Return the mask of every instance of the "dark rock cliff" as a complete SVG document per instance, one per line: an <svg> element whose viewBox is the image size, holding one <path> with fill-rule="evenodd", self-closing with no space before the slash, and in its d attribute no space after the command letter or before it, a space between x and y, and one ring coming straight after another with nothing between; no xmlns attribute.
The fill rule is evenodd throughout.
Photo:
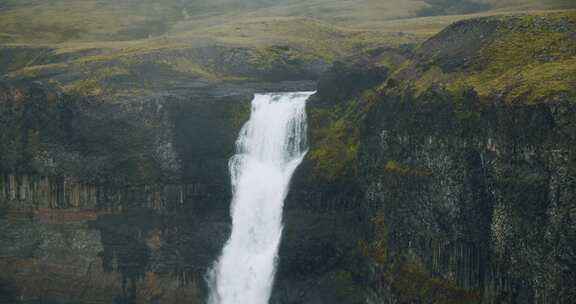
<svg viewBox="0 0 576 304"><path fill-rule="evenodd" d="M576 97L574 71L576 20L572 13L535 16L495 17L459 22L404 55L408 59L389 73L379 73L387 79L367 90L354 94L324 97L322 90L310 105L310 115L317 118L308 163L325 184L324 189L342 194L353 189L358 220L355 224L348 223L346 231L353 234L356 248L341 246L334 237L331 243L341 255L358 262L338 265L351 277L350 284L364 289L368 303L571 303L575 297L574 281L576 254L575 189L576 173L574 163ZM335 75L351 75L350 79L334 77L332 87L341 87L359 80L366 65L352 66L346 74L334 69ZM346 213L336 211L332 216L336 220Z"/></svg>
<svg viewBox="0 0 576 304"><path fill-rule="evenodd" d="M127 303L147 301L200 301L204 284L203 273L220 249L227 233L229 194L227 160L233 152L236 133L246 114L251 93L243 90L222 95L199 91L183 93L170 92L118 102L107 100L66 95L49 86L38 83L2 83L1 112L0 196L2 231L1 269L0 285L11 292L23 302L32 301Z"/></svg>
<svg viewBox="0 0 576 304"><path fill-rule="evenodd" d="M242 86L224 85L193 89L159 90L156 94L121 98L110 96L91 97L66 94L52 86L41 82L7 81L0 84L0 195L0 224L2 233L0 255L0 294L9 302L91 302L106 303L177 302L202 303L205 297L205 271L218 255L228 234L230 191L228 159L234 152L235 141L240 127L248 117L252 95L257 91L307 89L311 84L304 82L287 82L272 84L247 83Z"/></svg>
<svg viewBox="0 0 576 304"><path fill-rule="evenodd" d="M464 99L462 105L455 105L439 97L429 97L425 106L414 101L389 98L369 115L369 128L359 157L364 190L377 233L371 234L372 252L377 262L374 266L375 289L386 298L396 298L403 302L448 298L453 303L474 301L516 303L568 303L575 295L570 282L574 280L574 234L576 227L574 220L574 169L573 165L574 125L571 120L576 110L572 102L529 106L506 106L498 102L484 103L471 96Z"/></svg>
<svg viewBox="0 0 576 304"><path fill-rule="evenodd" d="M250 98L249 92L241 92L235 95L213 96L200 92L179 94L169 93L136 98L115 102L107 100L66 95L51 87L40 84L7 83L2 83L2 141L7 144L3 145L0 161L6 195L19 196L15 199L37 207L62 207L99 208L111 203L111 196L122 196L121 191L146 192L136 188L161 184L193 184L208 180L221 181L225 186L227 177L226 160L233 152L236 133ZM35 205L34 197L39 190L53 192L55 198L47 205Z"/></svg>

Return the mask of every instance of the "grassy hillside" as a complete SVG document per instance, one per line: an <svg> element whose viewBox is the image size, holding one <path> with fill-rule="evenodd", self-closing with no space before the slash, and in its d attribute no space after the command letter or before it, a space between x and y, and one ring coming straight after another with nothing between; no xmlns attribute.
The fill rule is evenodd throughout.
<svg viewBox="0 0 576 304"><path fill-rule="evenodd" d="M48 79L71 91L92 95L117 93L128 87L132 90L157 85L174 86L173 80L192 78L208 82L240 79L251 79L258 75L272 79L278 74L280 78L311 77L324 64L378 47L419 43L455 21L472 17L537 9L558 9L576 6L572 1L554 0L545 1L527 0L496 1L492 0L307 0L196 0L5 0L0 3L0 73L9 78Z"/></svg>
<svg viewBox="0 0 576 304"><path fill-rule="evenodd" d="M347 27L369 27L376 30L377 25L390 20L432 15L446 15L483 12L493 10L515 10L563 8L576 6L571 0L509 0L505 1L487 0L371 0L346 1L322 0L305 1L301 0L220 0L215 1L151 0L5 0L0 6L0 43L57 43L68 41L128 40L160 36L169 33L202 28L261 17L308 17Z"/></svg>
<svg viewBox="0 0 576 304"><path fill-rule="evenodd" d="M431 89L441 89L456 95L472 90L481 97L497 97L511 103L528 103L549 102L561 99L570 99L576 97L576 40L573 35L576 31L576 11L552 13L535 13L503 18L497 16L483 19L466 21L456 23L421 45L416 51L419 63L407 62L403 68L396 72L396 79L401 81L395 90L410 91L419 96L425 94Z"/></svg>

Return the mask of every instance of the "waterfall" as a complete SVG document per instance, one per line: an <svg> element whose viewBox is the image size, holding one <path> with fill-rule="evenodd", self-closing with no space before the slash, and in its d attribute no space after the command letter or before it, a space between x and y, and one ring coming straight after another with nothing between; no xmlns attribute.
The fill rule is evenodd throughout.
<svg viewBox="0 0 576 304"><path fill-rule="evenodd" d="M268 304L274 279L278 249L282 232L282 210L292 174L300 163L307 151L306 134L307 129L305 107L306 101L314 92L259 94L253 99L250 120L243 126L236 143L237 153L229 160L233 197L231 205L232 231L220 257L211 270L208 277L210 290L208 304Z"/></svg>

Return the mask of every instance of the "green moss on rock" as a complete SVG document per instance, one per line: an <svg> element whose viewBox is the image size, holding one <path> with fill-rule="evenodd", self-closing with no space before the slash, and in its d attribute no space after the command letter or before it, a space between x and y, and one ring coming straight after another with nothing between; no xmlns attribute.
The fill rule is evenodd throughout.
<svg viewBox="0 0 576 304"><path fill-rule="evenodd" d="M315 161L315 173L319 176L328 181L334 181L340 178L353 174L357 157L359 141L357 128L347 119L336 119L337 113L327 109L314 109L309 113L310 119L313 123L312 130L312 149L308 155L308 159Z"/></svg>
<svg viewBox="0 0 576 304"><path fill-rule="evenodd" d="M400 176L412 176L419 177L428 176L431 174L426 169L420 168L415 168L408 166L402 164L393 160L389 160L386 164L384 168L384 172L389 175Z"/></svg>
<svg viewBox="0 0 576 304"><path fill-rule="evenodd" d="M388 244L387 240L388 236L388 229L386 225L385 218L383 214L379 213L371 219L371 223L374 230L375 239L369 241L363 240L359 241L359 248L362 255L363 256L380 265L383 265L388 262Z"/></svg>

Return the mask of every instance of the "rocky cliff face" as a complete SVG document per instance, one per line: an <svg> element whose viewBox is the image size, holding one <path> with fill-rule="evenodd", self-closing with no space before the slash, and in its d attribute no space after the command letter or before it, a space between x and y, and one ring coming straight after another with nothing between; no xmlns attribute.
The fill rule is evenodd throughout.
<svg viewBox="0 0 576 304"><path fill-rule="evenodd" d="M429 98L425 107L413 101L389 99L370 115L370 124L360 157L364 190L375 224L369 252L376 260L374 272L379 286L375 287L385 298L408 302L431 298L439 301L445 297L452 303L484 302L491 303L568 303L575 295L569 283L573 280L574 234L574 197L573 138L574 126L570 118L576 113L572 103L524 106L506 106L499 102L485 103L470 95L456 106L441 99Z"/></svg>
<svg viewBox="0 0 576 304"><path fill-rule="evenodd" d="M9 301L86 301L126 303L156 301L177 301L198 302L203 296L203 273L219 250L227 232L227 211L229 199L229 183L226 163L233 150L237 130L245 117L250 97L249 91L215 95L197 90L192 93L168 92L119 102L67 95L47 85L9 82L2 84L1 112L3 141L1 159L0 196L3 232L1 260L3 272L0 282L3 296Z"/></svg>
<svg viewBox="0 0 576 304"><path fill-rule="evenodd" d="M4 83L2 101L2 136L3 142L1 164L5 197L20 200L23 207L97 208L106 206L104 201L111 203L115 198L121 200L132 191L151 194L159 189L152 189L159 184L186 184L191 185L210 179L225 180L227 176L225 161L232 154L235 133L244 118L250 95L246 92L220 97L198 92L187 94L163 93L116 102L92 98L85 98L66 95L51 87L39 84ZM51 198L42 202L33 198L37 196ZM162 203L151 198L150 205Z"/></svg>
<svg viewBox="0 0 576 304"><path fill-rule="evenodd" d="M96 302L101 303L182 302L197 303L203 301L205 289L204 273L220 251L228 233L230 190L227 162L232 153L239 128L248 117L250 100L255 91L309 87L307 83L248 84L241 86L227 85L174 91L160 90L155 94L128 98L112 96L89 97L66 94L52 86L38 82L11 82L1 83L0 108L0 134L3 143L0 148L0 224L2 228L0 264L0 299L9 302Z"/></svg>
<svg viewBox="0 0 576 304"><path fill-rule="evenodd" d="M358 189L357 209L365 211L357 224L365 228L357 233L357 258L365 268L347 267L355 285L366 287L368 303L570 303L575 296L573 287L575 252L574 132L575 98L574 60L576 24L573 14L478 19L457 23L406 54L408 60L388 75L386 80L366 91L350 96L323 98L314 101L311 111L325 118L314 131L318 137L309 160L328 184L346 184ZM355 79L345 79L333 86L340 87ZM560 66L566 67L572 74L565 74Z"/></svg>

